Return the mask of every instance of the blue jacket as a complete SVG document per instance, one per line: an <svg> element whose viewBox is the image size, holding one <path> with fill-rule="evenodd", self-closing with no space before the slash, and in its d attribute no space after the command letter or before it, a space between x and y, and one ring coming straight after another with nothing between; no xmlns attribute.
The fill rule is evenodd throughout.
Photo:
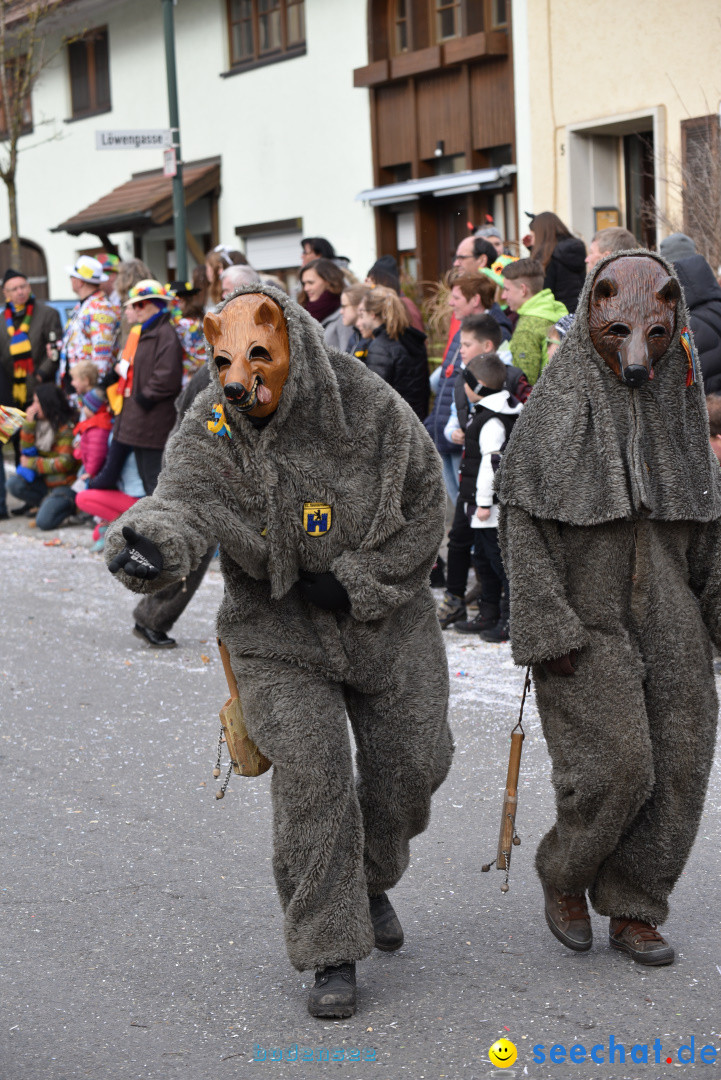
<svg viewBox="0 0 721 1080"><path fill-rule="evenodd" d="M446 439L444 435L444 429L449 419L453 400L455 383L461 367L460 342L460 328L450 343L442 368L441 376L432 411L424 423L438 451L443 454L459 453L462 448Z"/></svg>

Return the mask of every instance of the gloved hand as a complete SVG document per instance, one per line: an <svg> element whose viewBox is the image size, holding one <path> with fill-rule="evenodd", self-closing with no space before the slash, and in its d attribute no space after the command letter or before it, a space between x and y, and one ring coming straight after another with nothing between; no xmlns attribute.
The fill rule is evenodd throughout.
<svg viewBox="0 0 721 1080"><path fill-rule="evenodd" d="M312 573L301 569L298 585L301 592L306 599L316 606L324 610L340 612L348 612L351 606L350 599L346 590L332 572Z"/></svg>
<svg viewBox="0 0 721 1080"><path fill-rule="evenodd" d="M162 570L164 563L162 553L149 539L137 533L129 525L122 528L122 534L126 542L126 546L109 564L109 571L114 574L121 569L130 576L142 579L152 580L158 577Z"/></svg>
<svg viewBox="0 0 721 1080"><path fill-rule="evenodd" d="M36 479L36 473L31 469L22 465L18 465L16 468L16 473L22 477L26 482L31 483Z"/></svg>
<svg viewBox="0 0 721 1080"><path fill-rule="evenodd" d="M549 674L568 676L573 676L575 673L578 654L578 650L574 649L567 654L543 662L543 666Z"/></svg>

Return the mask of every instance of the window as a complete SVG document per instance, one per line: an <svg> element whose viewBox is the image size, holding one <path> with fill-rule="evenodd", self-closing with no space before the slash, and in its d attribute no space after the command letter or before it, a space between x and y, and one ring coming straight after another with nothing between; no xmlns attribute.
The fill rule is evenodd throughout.
<svg viewBox="0 0 721 1080"><path fill-rule="evenodd" d="M19 121L19 135L32 133L33 127L31 96L30 91L27 92L22 104L22 113L19 118L15 112L17 105L17 97L24 73L23 68L24 58L16 59L6 59L5 64L5 77L10 105L10 112L9 117L6 111L4 97L0 83L0 138L6 139L10 136L13 123Z"/></svg>
<svg viewBox="0 0 721 1080"><path fill-rule="evenodd" d="M107 28L101 28L84 35L80 40L68 43L68 54L71 88L72 118L76 119L107 111L111 109L110 94L108 39Z"/></svg>
<svg viewBox="0 0 721 1080"><path fill-rule="evenodd" d="M396 55L408 51L409 47L409 30L408 7L410 0L395 0L394 7L394 23L393 32L394 50Z"/></svg>
<svg viewBox="0 0 721 1080"><path fill-rule="evenodd" d="M508 24L507 0L491 0L491 27L494 29L506 28Z"/></svg>
<svg viewBox="0 0 721 1080"><path fill-rule="evenodd" d="M228 17L231 67L245 66L287 56L299 55L305 51L305 33L304 0L228 0Z"/></svg>
<svg viewBox="0 0 721 1080"><path fill-rule="evenodd" d="M718 210L721 187L721 144L718 113L681 121L681 135L682 149L681 172L683 195L683 212L684 230L699 243L699 250L703 250L701 242L718 234L719 214Z"/></svg>
<svg viewBox="0 0 721 1080"><path fill-rule="evenodd" d="M440 43L461 36L462 31L461 24L461 0L434 0L436 41Z"/></svg>

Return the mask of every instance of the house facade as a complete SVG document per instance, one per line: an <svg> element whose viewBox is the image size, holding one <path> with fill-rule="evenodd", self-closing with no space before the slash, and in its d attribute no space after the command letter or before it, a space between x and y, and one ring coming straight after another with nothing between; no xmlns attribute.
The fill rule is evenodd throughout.
<svg viewBox="0 0 721 1080"><path fill-rule="evenodd" d="M368 0L368 63L354 71L356 87L368 88L373 157L373 186L357 196L374 208L378 251L394 254L410 276L432 282L450 267L457 243L474 227L494 221L512 242L517 234L515 131L513 96L512 7L510 0Z"/></svg>
<svg viewBox="0 0 721 1080"><path fill-rule="evenodd" d="M330 0L182 0L174 6L180 124L191 266L218 242L242 249L256 268L282 274L292 282L303 236L326 236L362 278L376 256L373 211L354 197L362 187L372 185L371 120L365 95L354 90L352 70L368 62L365 0ZM47 25L48 46L58 51L32 91L32 130L21 137L17 187L23 256L42 296L43 264L51 297L70 295L66 269L80 252L114 249L123 257L140 256L161 281L175 276L171 180L163 176L163 156L160 148L96 150L96 132L168 128L168 103L161 3L157 0L66 0ZM0 188L0 237L10 230L4 189ZM7 245L0 245L0 262L8 262Z"/></svg>
<svg viewBox="0 0 721 1080"><path fill-rule="evenodd" d="M721 103L721 24L717 0L698 0L690 8L665 0L583 0L513 0L513 40L519 209L534 212L551 209L588 242L598 228L618 224L631 230L639 240L654 248L670 230L694 231L690 178L709 148L718 157L719 107Z"/></svg>

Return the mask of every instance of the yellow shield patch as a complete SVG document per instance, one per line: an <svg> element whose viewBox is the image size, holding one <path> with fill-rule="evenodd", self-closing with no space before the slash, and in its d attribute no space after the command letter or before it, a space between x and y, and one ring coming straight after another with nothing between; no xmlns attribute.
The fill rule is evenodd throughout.
<svg viewBox="0 0 721 1080"><path fill-rule="evenodd" d="M331 528L332 520L332 510L330 506L322 503L306 502L303 508L303 522L306 533L311 536L321 536L327 534Z"/></svg>

